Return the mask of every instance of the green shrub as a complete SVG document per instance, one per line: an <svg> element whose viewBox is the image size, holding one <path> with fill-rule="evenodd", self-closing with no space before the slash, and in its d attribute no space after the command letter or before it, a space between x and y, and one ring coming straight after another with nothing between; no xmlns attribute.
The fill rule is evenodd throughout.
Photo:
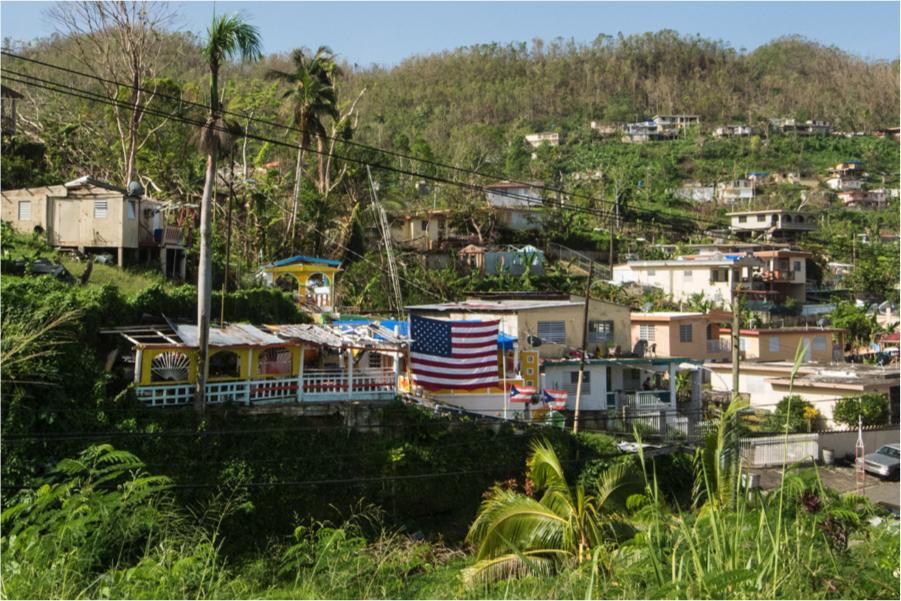
<svg viewBox="0 0 901 601"><path fill-rule="evenodd" d="M845 397L836 402L833 412L833 420L837 423L856 428L859 422L859 417L863 417L862 422L864 426L887 425L890 415L886 397L880 394L866 394L856 398Z"/></svg>

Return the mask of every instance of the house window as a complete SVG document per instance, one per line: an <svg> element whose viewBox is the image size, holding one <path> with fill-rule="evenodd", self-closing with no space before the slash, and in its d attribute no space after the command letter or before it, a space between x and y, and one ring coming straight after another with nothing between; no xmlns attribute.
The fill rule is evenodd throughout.
<svg viewBox="0 0 901 601"><path fill-rule="evenodd" d="M653 283L655 281L656 271L654 270L648 270L647 274L649 283Z"/></svg>
<svg viewBox="0 0 901 601"><path fill-rule="evenodd" d="M800 272L801 270L801 262L799 261L794 261L793 264L793 270L796 272Z"/></svg>
<svg viewBox="0 0 901 601"><path fill-rule="evenodd" d="M529 368L526 369L526 374L527 376L531 376L534 375L534 368L529 367Z"/></svg>
<svg viewBox="0 0 901 601"><path fill-rule="evenodd" d="M421 231L426 231L428 226L428 221L426 220L422 220L421 223Z"/></svg>
<svg viewBox="0 0 901 601"><path fill-rule="evenodd" d="M758 215L757 218L757 222L759 223L767 221L765 215Z"/></svg>
<svg viewBox="0 0 901 601"><path fill-rule="evenodd" d="M746 392L749 394L764 394L765 392L764 378L760 376L748 376L746 379Z"/></svg>
<svg viewBox="0 0 901 601"><path fill-rule="evenodd" d="M720 274L719 270L711 270L711 276L710 278L711 282L719 282L720 280Z"/></svg>
<svg viewBox="0 0 901 601"><path fill-rule="evenodd" d="M94 219L105 219L107 216L107 200L94 200Z"/></svg>
<svg viewBox="0 0 901 601"><path fill-rule="evenodd" d="M569 382L565 382L562 388L567 391L568 394L574 396L577 394L578 380L579 371L569 372ZM582 387L582 393L583 397L590 394L590 372L587 371L583 372Z"/></svg>
<svg viewBox="0 0 901 601"><path fill-rule="evenodd" d="M565 321L550 321L544 322L538 321L538 336L545 342L564 344L566 339Z"/></svg>
<svg viewBox="0 0 901 601"><path fill-rule="evenodd" d="M614 323L611 319L607 321L589 321L589 343L605 343L614 341Z"/></svg>
<svg viewBox="0 0 901 601"><path fill-rule="evenodd" d="M714 324L708 324L706 328L706 339L708 340L712 340L719 339L714 337ZM717 335L718 333L718 327L717 329Z"/></svg>
<svg viewBox="0 0 901 601"><path fill-rule="evenodd" d="M375 369L380 369L382 366L382 356L378 353L372 352L368 352L368 364L370 368Z"/></svg>
<svg viewBox="0 0 901 601"><path fill-rule="evenodd" d="M688 343L692 342L692 324L681 324L679 327L679 338L680 342L684 343Z"/></svg>
<svg viewBox="0 0 901 601"><path fill-rule="evenodd" d="M19 201L18 206L18 219L21 221L31 220L31 201Z"/></svg>
<svg viewBox="0 0 901 601"><path fill-rule="evenodd" d="M133 221L136 217L136 206L134 201L128 201L128 219Z"/></svg>
<svg viewBox="0 0 901 601"><path fill-rule="evenodd" d="M745 337L741 337L739 340L740 344L739 345L739 350L742 351L747 352L748 350L748 339Z"/></svg>
<svg viewBox="0 0 901 601"><path fill-rule="evenodd" d="M780 338L774 336L769 338L769 350L772 354L780 351Z"/></svg>
<svg viewBox="0 0 901 601"><path fill-rule="evenodd" d="M747 216L739 216L738 218L738 222L741 223L746 223L747 221Z"/></svg>
<svg viewBox="0 0 901 601"><path fill-rule="evenodd" d="M647 340L649 342L655 342L655 325L639 325L639 338L643 340Z"/></svg>
<svg viewBox="0 0 901 601"><path fill-rule="evenodd" d="M687 270L683 272L683 282L686 283L692 283L693 281L693 271L689 270Z"/></svg>
<svg viewBox="0 0 901 601"><path fill-rule="evenodd" d="M826 340L825 336L814 336L813 343L813 351L826 351Z"/></svg>

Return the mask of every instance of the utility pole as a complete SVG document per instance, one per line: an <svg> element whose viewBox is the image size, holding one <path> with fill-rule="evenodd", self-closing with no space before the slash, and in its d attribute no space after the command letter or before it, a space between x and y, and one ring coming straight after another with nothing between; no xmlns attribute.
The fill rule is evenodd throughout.
<svg viewBox="0 0 901 601"><path fill-rule="evenodd" d="M733 386L733 401L736 400L739 390L739 375L740 353L740 299L738 295L733 292L733 302L732 347L732 364Z"/></svg>
<svg viewBox="0 0 901 601"><path fill-rule="evenodd" d="M231 161L231 175L229 183L229 201L227 215L227 228L226 250L225 273L224 285L222 303L224 307L225 295L228 289L227 283L229 271L230 251L232 224L232 205L234 201L234 148L232 148ZM220 326L224 325L220 322Z"/></svg>
<svg viewBox="0 0 901 601"><path fill-rule="evenodd" d="M580 362L575 405L575 412L573 429L573 433L577 435L579 426L580 414L580 408L582 392L588 333L588 320L590 295L593 273L593 261L589 266L588 280L586 288L586 295L584 307L583 333Z"/></svg>

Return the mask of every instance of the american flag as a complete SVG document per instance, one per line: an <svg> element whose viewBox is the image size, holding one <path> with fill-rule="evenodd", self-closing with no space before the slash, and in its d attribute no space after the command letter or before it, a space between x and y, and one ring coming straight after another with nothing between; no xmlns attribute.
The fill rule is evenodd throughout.
<svg viewBox="0 0 901 601"><path fill-rule="evenodd" d="M522 402L527 403L531 402L532 395L536 392L536 388L532 387L519 387L512 385L510 393L511 391L510 402Z"/></svg>
<svg viewBox="0 0 901 601"><path fill-rule="evenodd" d="M497 340L499 321L482 322L474 321L456 322L435 320L410 315L411 367L414 382L428 390L448 388L471 390L499 385Z"/></svg>
<svg viewBox="0 0 901 601"><path fill-rule="evenodd" d="M556 410L562 410L566 408L567 391L548 389L544 389L543 394L543 403L545 407L552 408Z"/></svg>

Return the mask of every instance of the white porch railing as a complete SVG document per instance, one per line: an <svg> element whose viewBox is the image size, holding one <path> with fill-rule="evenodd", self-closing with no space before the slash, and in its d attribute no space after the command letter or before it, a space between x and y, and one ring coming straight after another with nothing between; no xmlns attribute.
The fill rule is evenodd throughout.
<svg viewBox="0 0 901 601"><path fill-rule="evenodd" d="M751 467L758 467L788 464L799 462L816 460L819 456L818 434L814 433L744 439L741 441L743 457Z"/></svg>
<svg viewBox="0 0 901 601"><path fill-rule="evenodd" d="M374 393L378 398L393 396L396 392L395 376L391 368L354 372L353 385L350 389L350 375L342 370L306 371L303 376L300 400L319 401L333 401L352 400L356 397L365 396L370 399ZM249 379L224 382L211 382L207 384L206 404L215 404L230 401L238 403L298 400L298 376L291 375L286 377ZM187 383L170 385L162 384L136 387L136 396L147 405L155 407L183 405L193 402L195 384Z"/></svg>
<svg viewBox="0 0 901 601"><path fill-rule="evenodd" d="M666 408L671 407L671 396L669 391L637 391L635 392L628 392L624 393L625 405L630 408L635 409L643 409Z"/></svg>

